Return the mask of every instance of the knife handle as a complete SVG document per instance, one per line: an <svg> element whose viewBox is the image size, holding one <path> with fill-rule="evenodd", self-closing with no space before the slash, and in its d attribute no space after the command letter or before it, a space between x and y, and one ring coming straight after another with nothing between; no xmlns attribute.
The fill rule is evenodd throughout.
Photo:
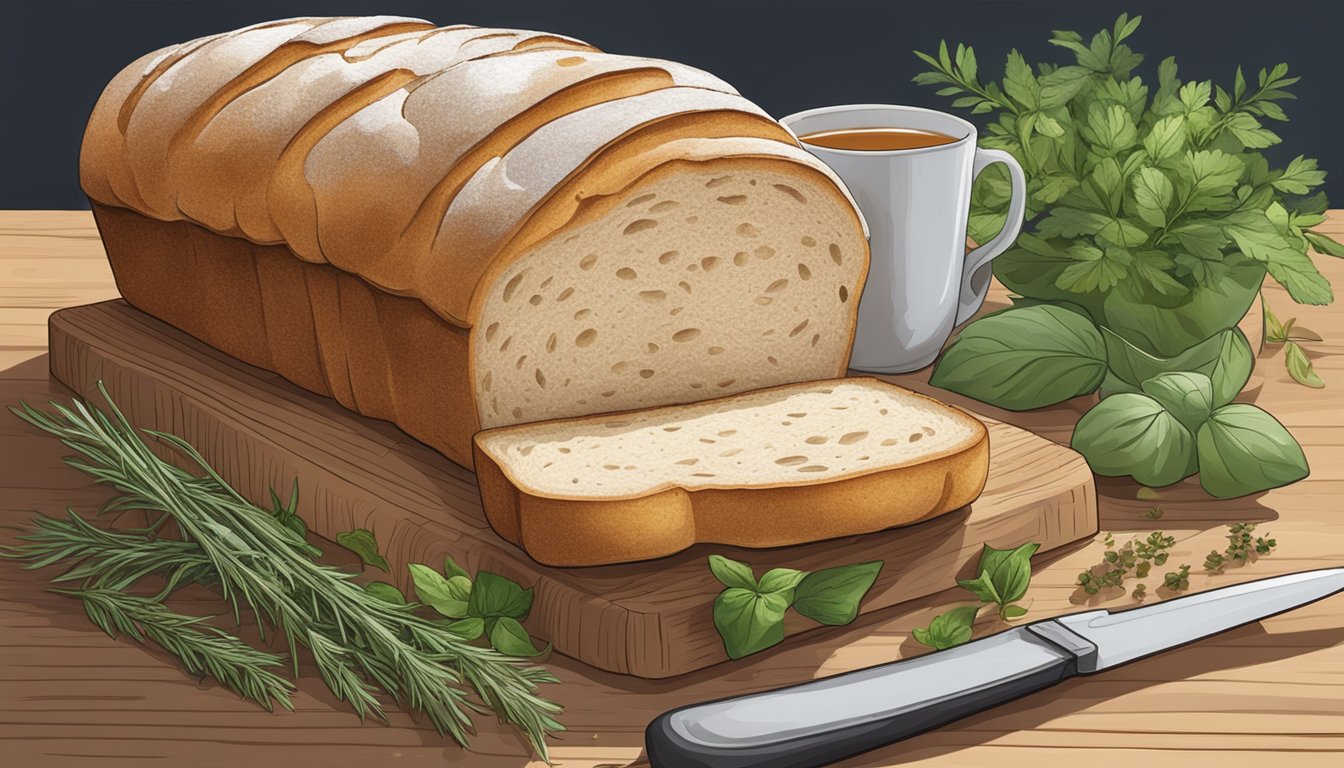
<svg viewBox="0 0 1344 768"><path fill-rule="evenodd" d="M905 738L1058 683L1076 673L1077 655L1024 626L944 651L770 691L684 707L660 715L646 729L646 747L651 764L657 768L815 768Z"/></svg>

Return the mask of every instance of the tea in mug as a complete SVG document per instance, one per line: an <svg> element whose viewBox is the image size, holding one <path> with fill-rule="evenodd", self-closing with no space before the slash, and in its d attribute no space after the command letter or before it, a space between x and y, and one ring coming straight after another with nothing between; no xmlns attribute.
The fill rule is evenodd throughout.
<svg viewBox="0 0 1344 768"><path fill-rule="evenodd" d="M884 151L918 149L949 144L960 139L938 132L909 128L849 128L817 132L801 136L800 140L808 144L831 149L861 151Z"/></svg>

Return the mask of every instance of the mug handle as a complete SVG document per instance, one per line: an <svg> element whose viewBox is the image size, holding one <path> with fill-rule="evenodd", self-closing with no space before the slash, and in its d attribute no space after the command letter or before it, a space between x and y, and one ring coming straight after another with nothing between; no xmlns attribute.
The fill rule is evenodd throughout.
<svg viewBox="0 0 1344 768"><path fill-rule="evenodd" d="M1022 227L1026 200L1026 183L1023 170L1014 157L1005 151L977 148L973 162L972 183L986 167L994 163L1003 163L1008 169L1011 185L1011 194L1007 216L1002 230L988 242L974 249L965 256L959 303L955 324L959 325L971 318L984 302L992 274L989 263L1009 247L1015 241Z"/></svg>

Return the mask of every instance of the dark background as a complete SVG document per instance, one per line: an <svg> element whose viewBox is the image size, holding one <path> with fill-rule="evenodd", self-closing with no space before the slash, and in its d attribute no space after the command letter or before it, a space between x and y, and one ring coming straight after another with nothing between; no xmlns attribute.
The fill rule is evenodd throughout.
<svg viewBox="0 0 1344 768"><path fill-rule="evenodd" d="M84 124L101 89L118 70L142 54L162 46L264 20L292 16L385 13L421 17L443 25L455 23L537 29L575 36L608 51L678 60L716 73L777 117L809 107L850 102L889 102L948 108L949 100L909 81L923 67L910 50L935 51L940 38L970 43L976 49L982 80L999 79L1007 51L1016 46L1030 62L1063 59L1069 52L1046 44L1051 29L1075 30L1088 39L1123 11L1142 14L1143 23L1130 45L1148 56L1139 72L1155 87L1155 66L1164 56L1176 54L1182 79L1213 79L1229 88L1236 65L1245 67L1252 82L1256 70L1285 60L1303 80L1293 88L1300 100L1285 105L1292 123L1271 125L1285 140L1269 152L1276 166L1299 154L1317 157L1332 177L1326 191L1344 205L1344 142L1340 142L1344 64L1340 63L1344 0L1261 0L1255 3L1196 0L947 0L682 0L678 2L523 0L358 1L354 0L185 0L77 2L3 0L0 29L3 78L0 82L0 147L4 147L4 166L0 168L0 209L87 209L77 178L77 155Z"/></svg>

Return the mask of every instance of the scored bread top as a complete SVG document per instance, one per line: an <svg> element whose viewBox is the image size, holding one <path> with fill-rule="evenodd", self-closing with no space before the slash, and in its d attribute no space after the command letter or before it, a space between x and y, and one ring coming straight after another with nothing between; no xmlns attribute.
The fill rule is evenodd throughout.
<svg viewBox="0 0 1344 768"><path fill-rule="evenodd" d="M971 449L988 437L982 422L953 407L876 379L858 378L784 386L700 403L499 428L477 434L476 443L520 489L538 497L582 499L633 498L675 487L693 490L712 488L773 487L823 483L922 463Z"/></svg>
<svg viewBox="0 0 1344 768"><path fill-rule="evenodd" d="M165 48L134 61L110 82L89 118L80 157L81 185L92 200L166 221L187 220L221 234L265 244L286 244L300 259L344 269L387 291L418 298L449 322L470 327L497 262L520 255L510 239L525 227L533 244L571 222L551 214L557 230L538 232L528 219L553 204L556 190L590 178L592 189L608 185L600 159L662 124L675 125L677 139L721 138L726 134L764 141L750 156L770 155L824 181L862 229L862 218L840 182L826 166L802 150L791 134L722 80L702 71L672 62L603 53L583 41L542 32L453 26L440 28L420 19L382 16L361 18L300 18L265 23ZM712 130L676 120L686 115L717 116Z"/></svg>

